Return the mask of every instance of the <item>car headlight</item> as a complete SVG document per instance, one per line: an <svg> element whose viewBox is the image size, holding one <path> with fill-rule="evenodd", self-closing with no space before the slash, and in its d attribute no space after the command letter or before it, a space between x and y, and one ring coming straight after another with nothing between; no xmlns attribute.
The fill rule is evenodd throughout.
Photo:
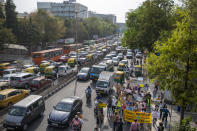
<svg viewBox="0 0 197 131"><path fill-rule="evenodd" d="M20 126L22 124L20 123L16 123L17 126Z"/></svg>
<svg viewBox="0 0 197 131"><path fill-rule="evenodd" d="M67 116L62 122L63 123L67 122L68 118Z"/></svg>

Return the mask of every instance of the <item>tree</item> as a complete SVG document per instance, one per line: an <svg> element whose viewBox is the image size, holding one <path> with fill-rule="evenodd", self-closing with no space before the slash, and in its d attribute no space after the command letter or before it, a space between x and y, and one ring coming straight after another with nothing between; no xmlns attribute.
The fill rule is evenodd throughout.
<svg viewBox="0 0 197 131"><path fill-rule="evenodd" d="M162 88L167 89L171 91L176 101L181 107L181 111L180 124L184 118L184 114L185 108L188 104L192 104L196 103L197 99L197 86L194 81L194 78L197 78L197 60L196 62L197 56L197 37L196 39L197 32L197 28L196 15L196 7L193 6L196 4L190 4L193 2L188 1L187 5L189 5L182 10L178 9L178 15L182 17L182 19L176 22L176 28L172 31L172 35L165 41L156 41L154 51L159 53L162 55L156 56L153 52L149 55L146 61L147 62L146 69L147 67L149 77L158 81Z"/></svg>
<svg viewBox="0 0 197 131"><path fill-rule="evenodd" d="M0 47L3 47L3 44L8 43L15 43L16 42L16 38L12 32L11 29L8 29L4 27L4 20L2 19L0 19Z"/></svg>
<svg viewBox="0 0 197 131"><path fill-rule="evenodd" d="M3 7L1 3L0 4L0 19L5 19L5 16L3 11Z"/></svg>
<svg viewBox="0 0 197 131"><path fill-rule="evenodd" d="M30 14L31 19L31 23L35 28L36 26L36 32L38 31L41 36L41 41L44 48L48 42L56 42L57 39L62 38L65 32L66 28L65 28L63 20L61 20L58 18L54 17L46 12L42 10L37 10L39 11Z"/></svg>
<svg viewBox="0 0 197 131"><path fill-rule="evenodd" d="M145 48L152 52L154 42L157 41L160 35L161 31L166 30L170 30L174 27L172 26L174 21L172 15L173 4L173 0L146 0L140 7L135 10L131 10L131 11L127 13L127 17L126 24L128 28L124 35L123 42L124 43L125 43L130 47L138 48L143 49Z"/></svg>
<svg viewBox="0 0 197 131"><path fill-rule="evenodd" d="M11 29L16 36L17 34L18 29L17 14L15 10L16 7L12 0L7 0L5 6L6 21L5 23L7 28Z"/></svg>

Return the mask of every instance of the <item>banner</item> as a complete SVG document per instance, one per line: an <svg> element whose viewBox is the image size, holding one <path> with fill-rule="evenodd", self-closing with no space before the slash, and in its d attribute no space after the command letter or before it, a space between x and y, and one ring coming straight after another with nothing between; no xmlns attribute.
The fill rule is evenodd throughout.
<svg viewBox="0 0 197 131"><path fill-rule="evenodd" d="M98 108L104 108L108 105L106 103L98 103Z"/></svg>
<svg viewBox="0 0 197 131"><path fill-rule="evenodd" d="M152 118L151 113L139 112L135 112L127 110L124 110L124 117L125 121L132 122L134 122L135 119L137 119L137 123L152 123Z"/></svg>

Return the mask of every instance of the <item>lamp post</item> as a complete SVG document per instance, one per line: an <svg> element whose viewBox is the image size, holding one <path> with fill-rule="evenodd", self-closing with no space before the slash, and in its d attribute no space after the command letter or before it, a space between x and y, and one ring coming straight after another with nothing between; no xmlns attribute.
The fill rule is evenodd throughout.
<svg viewBox="0 0 197 131"><path fill-rule="evenodd" d="M78 65L79 67L78 62L78 47L77 40L78 36L77 23L77 17L78 13L81 13L86 11L87 10L84 10L80 11L75 11L75 40L77 55L77 59L76 57L77 61L76 59L77 63L77 74L79 70L79 68ZM77 84L77 80L76 79L74 91L74 97L76 94Z"/></svg>

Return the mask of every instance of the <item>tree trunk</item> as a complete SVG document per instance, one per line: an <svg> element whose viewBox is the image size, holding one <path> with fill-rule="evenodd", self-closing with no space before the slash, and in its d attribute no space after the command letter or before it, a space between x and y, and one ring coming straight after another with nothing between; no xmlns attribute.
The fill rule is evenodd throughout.
<svg viewBox="0 0 197 131"><path fill-rule="evenodd" d="M182 122L183 118L184 120L184 115L185 107L183 102L183 106L182 104L181 108L180 121L180 126Z"/></svg>

